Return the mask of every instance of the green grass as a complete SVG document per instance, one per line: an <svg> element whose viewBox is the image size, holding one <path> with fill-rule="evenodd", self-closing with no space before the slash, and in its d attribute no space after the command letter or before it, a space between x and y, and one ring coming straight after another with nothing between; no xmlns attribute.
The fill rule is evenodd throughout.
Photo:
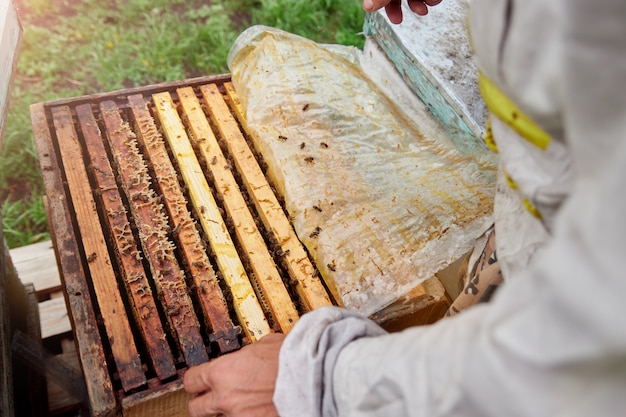
<svg viewBox="0 0 626 417"><path fill-rule="evenodd" d="M0 162L0 197L4 232L9 247L16 247L49 238L42 198L44 192L30 126L28 107L33 103L167 81L174 81L197 76L227 72L226 57L233 42L240 32L252 24L261 24L277 27L320 42L362 46L364 39L360 34L364 17L359 0L233 0L229 1L173 0L21 0L20 15L24 30L17 73L14 80Z"/></svg>

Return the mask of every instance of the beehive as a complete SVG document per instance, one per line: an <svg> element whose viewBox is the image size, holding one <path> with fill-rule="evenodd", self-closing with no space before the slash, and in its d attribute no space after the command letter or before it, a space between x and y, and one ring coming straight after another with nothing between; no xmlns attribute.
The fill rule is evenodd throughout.
<svg viewBox="0 0 626 417"><path fill-rule="evenodd" d="M280 201L263 173L263 161L247 141L239 103L228 76L215 76L32 105L31 117L48 199L48 215L88 391L92 415L157 416L186 415L188 398L182 389L181 375L187 368L251 343L271 331L288 332L302 313L333 303L318 272L295 234ZM411 314L424 313L412 322L431 321L441 316L448 302L438 281L419 287L412 297Z"/></svg>

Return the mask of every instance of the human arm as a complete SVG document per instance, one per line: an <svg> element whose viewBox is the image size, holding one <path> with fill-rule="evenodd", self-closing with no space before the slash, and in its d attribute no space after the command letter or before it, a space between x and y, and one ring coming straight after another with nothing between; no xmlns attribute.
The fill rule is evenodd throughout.
<svg viewBox="0 0 626 417"><path fill-rule="evenodd" d="M575 177L569 196L556 216L551 239L526 270L516 272L500 290L491 304L478 306L452 319L445 319L432 326L410 329L402 333L356 340L342 348L331 371L324 374L323 384L289 390L295 379L282 369L297 368L303 375L312 372L302 367L314 366L300 350L315 349L318 345L290 343L282 350L275 402L282 416L392 416L397 417L557 415L578 416L598 415L621 416L626 407L626 332L624 328L623 298L626 293L626 220L626 197L623 192L626 179L626 27L626 3L620 0L605 0L591 4L578 0L560 4L548 21L558 29L557 42L565 41L555 49L559 63L556 79L548 79L556 92L557 117L572 153ZM524 8L530 16L545 13L546 3L536 1L513 2L511 21L519 25L519 11ZM290 393L311 391L306 414L282 413L283 407L298 406L289 403ZM509 40L526 39L541 50L541 44L534 41L532 29L509 34ZM503 62L513 55L532 58L533 54L524 55L515 45L506 45ZM538 74L532 69L519 67L530 73L530 81L519 85L520 89L532 90ZM523 109L534 117L542 116L532 109L533 101L520 100L528 105ZM325 408L328 403L314 400L326 396L333 397L334 407ZM512 82L512 72L504 71L504 78ZM515 85L508 85L507 91L515 94ZM496 48L504 43L495 38ZM342 326L339 318L334 327ZM316 350L316 357L325 355Z"/></svg>
<svg viewBox="0 0 626 417"><path fill-rule="evenodd" d="M238 351L189 369L184 376L184 387L186 391L196 396L189 402L189 412L192 417L207 417L217 415L222 415L230 417L277 417L278 415L272 401L277 370L278 354L284 338L283 334L269 334L253 344L245 347Z"/></svg>

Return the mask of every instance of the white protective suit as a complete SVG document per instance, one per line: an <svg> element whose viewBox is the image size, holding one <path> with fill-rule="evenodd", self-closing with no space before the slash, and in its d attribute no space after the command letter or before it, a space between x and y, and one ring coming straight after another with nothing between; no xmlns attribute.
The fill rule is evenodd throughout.
<svg viewBox="0 0 626 417"><path fill-rule="evenodd" d="M471 0L470 31L481 71L524 112L551 136L550 143L532 144L496 117L492 117L492 127L504 171L518 186L513 192L504 180L499 183L495 209L497 250L506 281L490 303L478 305L453 318L444 319L434 325L409 329L401 333L387 334L365 318L333 307L306 314L287 337L280 353L279 373L274 400L281 417L330 416L391 417L414 416L626 416L626 129L626 0ZM522 197L540 212L541 220L528 213Z"/></svg>

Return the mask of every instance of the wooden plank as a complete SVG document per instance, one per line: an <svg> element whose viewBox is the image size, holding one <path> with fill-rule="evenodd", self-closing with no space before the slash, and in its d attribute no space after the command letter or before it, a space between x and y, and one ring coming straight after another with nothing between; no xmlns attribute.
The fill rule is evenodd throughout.
<svg viewBox="0 0 626 417"><path fill-rule="evenodd" d="M99 329L92 306L92 301L82 264L78 256L79 250L68 205L68 199L64 189L56 150L53 145L44 105L40 103L30 106L30 113L35 143L38 152L42 175L49 199L49 222L54 225L52 236L57 250L62 279L68 295L71 321L73 322L78 352L83 369L88 369L85 380L90 401L89 406L93 417L109 417L115 415L116 402L111 380L106 366L103 366L106 362Z"/></svg>
<svg viewBox="0 0 626 417"><path fill-rule="evenodd" d="M230 74L217 74L187 79L183 80L171 81L112 91L99 93L77 97L65 98L49 101L45 103L46 107L52 107L66 105L74 106L87 103L97 103L107 100L114 100L125 99L128 95L140 94L147 96L165 91L173 91L177 88L185 86L196 86L208 83L222 83L231 79Z"/></svg>
<svg viewBox="0 0 626 417"><path fill-rule="evenodd" d="M187 120L187 124L196 142L196 146L203 158L213 178L216 188L222 199L229 216L235 221L235 230L239 243L249 260L254 274L254 280L261 296L271 315L283 333L288 333L298 320L298 314L259 230L235 179L228 161L223 154L201 106L191 86L177 90L179 100Z"/></svg>
<svg viewBox="0 0 626 417"><path fill-rule="evenodd" d="M69 107L63 106L52 108L51 110L60 150L63 156L63 162L68 185L74 206L74 210L81 236L81 240L101 314L111 346L113 355L124 390L128 391L147 383L141 368L141 363L116 280L116 274L111 265L103 231L98 218L98 214L83 159L82 152Z"/></svg>
<svg viewBox="0 0 626 417"><path fill-rule="evenodd" d="M225 353L239 348L239 329L235 329L230 318L226 302L207 254L202 244L202 240L189 211L187 207L187 202L177 178L177 173L173 166L166 149L161 135L148 109L147 104L142 95L133 95L128 98L138 140L146 153L146 158L153 169L157 184L170 217L174 238L178 243L186 262L195 285L205 317L213 333L210 338L218 343L220 352Z"/></svg>
<svg viewBox="0 0 626 417"><path fill-rule="evenodd" d="M70 322L67 307L64 297L60 297L40 302L38 306L41 325L41 337L43 339L71 332L72 328Z"/></svg>
<svg viewBox="0 0 626 417"><path fill-rule="evenodd" d="M157 388L139 393L133 395L122 399L122 408L124 417L189 417L188 404L193 397L184 390L181 377L181 379Z"/></svg>
<svg viewBox="0 0 626 417"><path fill-rule="evenodd" d="M200 88L208 109L212 117L216 122L241 175L245 180L248 193L252 197L258 212L267 230L270 230L279 245L291 277L296 283L296 290L308 311L332 304L327 292L322 283L302 244L297 237L291 224L246 141L240 131L236 121L232 117L222 98L221 93L213 86L207 85ZM231 106L242 125L246 128L245 119L241 104L231 83L226 83L225 87Z"/></svg>
<svg viewBox="0 0 626 417"><path fill-rule="evenodd" d="M246 336L253 342L267 334L271 331L257 297L251 285L239 256L222 217L200 165L196 157L185 130L176 111L169 93L160 93L153 96L157 114L159 118L169 145L177 160L179 169L188 188L191 201L196 211L203 229L208 237L211 247L215 254L218 266L232 294L235 311Z"/></svg>
<svg viewBox="0 0 626 417"><path fill-rule="evenodd" d="M390 23L383 10L367 14L364 24L364 31L368 38L376 42L395 66L399 75L435 116L444 124L473 136L463 140L474 140L482 142L487 113L478 88L478 72L475 67L472 51L467 35L466 20L470 0L450 0L444 2L430 13L427 20L413 13L407 13L401 26Z"/></svg>
<svg viewBox="0 0 626 417"><path fill-rule="evenodd" d="M410 291L393 303L384 309L372 315L370 318L378 323L386 330L390 332L400 331L412 326L431 324L443 317L450 305L450 301L447 296L445 289L437 277L432 277Z"/></svg>
<svg viewBox="0 0 626 417"><path fill-rule="evenodd" d="M50 379L47 380L48 402L48 409L51 415L56 415L73 410L79 409L81 405L80 399L74 397L71 392L67 392L66 390L55 383ZM74 350L74 352L63 353L55 356L57 359L61 360L78 371L80 369L80 365L77 354Z"/></svg>
<svg viewBox="0 0 626 417"><path fill-rule="evenodd" d="M22 283L32 283L37 291L39 297L61 289L61 281L52 243L51 241L45 241L13 249L10 252L12 258L19 277Z"/></svg>
<svg viewBox="0 0 626 417"><path fill-rule="evenodd" d="M76 111L85 143L89 156L91 170L97 186L99 199L105 214L105 223L111 236L121 274L121 278L125 285L127 299L132 301L134 318L141 332L151 364L159 379L165 379L174 375L176 371L170 348L164 336L164 332L150 285L141 261L141 256L134 239L129 221L115 178L114 173L108 160L102 137L90 104L76 106Z"/></svg>
<svg viewBox="0 0 626 417"><path fill-rule="evenodd" d="M175 246L168 236L169 226L167 218L151 185L152 181L149 175L145 161L139 151L136 137L127 122L122 120L117 105L111 101L104 101L100 105L107 136L127 200L138 231L143 253L147 260L167 317L186 362L190 367L208 361L208 355L200 331L200 324L195 314L191 300L188 294L184 273L177 261L174 250Z"/></svg>
<svg viewBox="0 0 626 417"><path fill-rule="evenodd" d="M18 49L21 37L22 30L16 10L11 0L0 0L0 150L2 147L2 140L8 108L7 104L9 96L10 87L17 63Z"/></svg>
<svg viewBox="0 0 626 417"><path fill-rule="evenodd" d="M5 265L7 264L5 257L8 252L4 238L1 221L0 223L0 415L10 417L14 417L15 410L14 401L13 371L11 346L12 334L10 318L8 286L8 275ZM2 216L0 212L0 221Z"/></svg>

